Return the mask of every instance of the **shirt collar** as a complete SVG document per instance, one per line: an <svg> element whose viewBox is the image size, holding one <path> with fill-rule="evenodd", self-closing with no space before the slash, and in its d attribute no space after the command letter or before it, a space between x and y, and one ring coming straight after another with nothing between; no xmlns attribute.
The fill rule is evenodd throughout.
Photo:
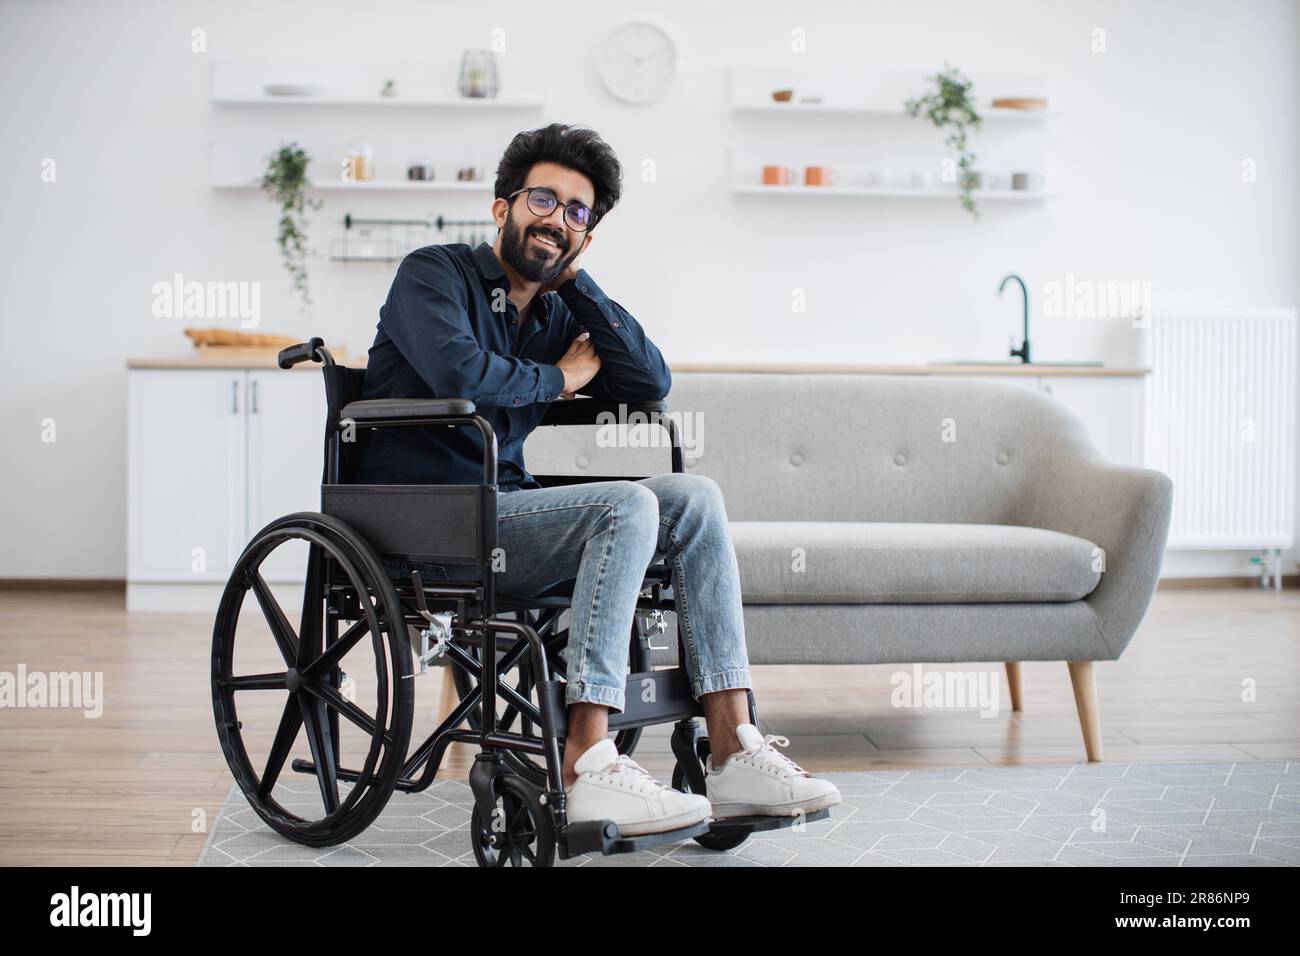
<svg viewBox="0 0 1300 956"><path fill-rule="evenodd" d="M503 282L508 292L509 282L503 265L497 257L491 244L484 241L472 250L472 254L476 267L484 281L494 286L499 282ZM548 320L552 311L551 296L549 294L534 297L534 306L540 304L540 310L536 308L530 310L530 315L535 316L542 324Z"/></svg>

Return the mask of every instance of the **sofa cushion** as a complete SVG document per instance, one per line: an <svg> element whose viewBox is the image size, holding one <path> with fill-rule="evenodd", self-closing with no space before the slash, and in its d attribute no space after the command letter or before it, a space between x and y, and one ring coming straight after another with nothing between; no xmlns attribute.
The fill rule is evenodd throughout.
<svg viewBox="0 0 1300 956"><path fill-rule="evenodd" d="M731 521L730 525L738 559L744 602L755 604L813 604L1067 602L1085 598L1100 582L1100 554L1092 542L1067 534L1024 526L957 523L793 521Z"/></svg>

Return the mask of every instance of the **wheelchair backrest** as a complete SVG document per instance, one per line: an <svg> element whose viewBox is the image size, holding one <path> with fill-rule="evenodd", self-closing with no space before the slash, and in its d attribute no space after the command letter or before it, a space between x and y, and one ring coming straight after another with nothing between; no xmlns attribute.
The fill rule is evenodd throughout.
<svg viewBox="0 0 1300 956"><path fill-rule="evenodd" d="M347 404L361 399L364 385L365 370L349 368L338 364L322 365L327 403L327 418L325 436L325 455L322 482L328 483L329 459L332 449L332 438L336 435L342 410ZM338 484L348 484L354 482L364 451L364 442L370 430L354 429L354 440L340 442L340 469Z"/></svg>

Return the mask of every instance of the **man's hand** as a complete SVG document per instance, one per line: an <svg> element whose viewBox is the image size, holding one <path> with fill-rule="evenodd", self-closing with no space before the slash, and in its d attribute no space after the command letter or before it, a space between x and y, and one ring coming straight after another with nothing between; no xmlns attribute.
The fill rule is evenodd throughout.
<svg viewBox="0 0 1300 956"><path fill-rule="evenodd" d="M564 390L560 397L564 399L571 399L577 391L590 382L601 368L601 361L589 337L589 333L584 332L571 342L565 354L556 364L564 372L565 383Z"/></svg>
<svg viewBox="0 0 1300 956"><path fill-rule="evenodd" d="M570 279L576 279L579 268L577 264L577 257L576 257L561 274L552 280L540 286L537 294L543 294L554 291L558 291L559 287Z"/></svg>

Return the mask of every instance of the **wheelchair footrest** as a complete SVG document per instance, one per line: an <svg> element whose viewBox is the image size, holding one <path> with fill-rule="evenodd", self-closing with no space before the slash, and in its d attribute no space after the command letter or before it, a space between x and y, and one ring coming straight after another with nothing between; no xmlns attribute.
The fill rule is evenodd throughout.
<svg viewBox="0 0 1300 956"><path fill-rule="evenodd" d="M559 856L566 859L586 853L597 853L603 855L633 852L668 843L681 842L710 831L710 822L703 822L672 830L655 833L621 836L617 826L612 820L569 823L559 841Z"/></svg>
<svg viewBox="0 0 1300 956"><path fill-rule="evenodd" d="M766 815L755 815L731 817L713 821L709 826L709 833L716 835L727 835L775 830L791 827L797 822L812 822L827 819L830 815L830 809L821 809L803 814L778 816Z"/></svg>

